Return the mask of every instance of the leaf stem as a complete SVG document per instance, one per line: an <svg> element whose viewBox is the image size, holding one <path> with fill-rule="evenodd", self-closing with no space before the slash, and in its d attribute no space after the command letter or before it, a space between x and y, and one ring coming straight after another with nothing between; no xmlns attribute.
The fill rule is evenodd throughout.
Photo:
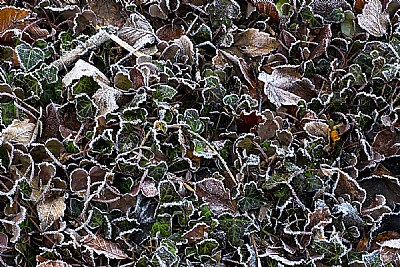
<svg viewBox="0 0 400 267"><path fill-rule="evenodd" d="M189 133L193 135L197 138L204 142L216 155L223 165L227 172L229 176L236 186L238 184L233 174L230 170L226 162L215 148L203 137L197 133L189 129L187 129Z"/></svg>

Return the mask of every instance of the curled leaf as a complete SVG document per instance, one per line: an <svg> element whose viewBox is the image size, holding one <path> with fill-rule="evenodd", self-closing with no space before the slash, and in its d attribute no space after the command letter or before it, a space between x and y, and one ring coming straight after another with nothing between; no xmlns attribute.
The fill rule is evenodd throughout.
<svg viewBox="0 0 400 267"><path fill-rule="evenodd" d="M378 37L382 36L386 34L389 23L389 15L386 11L382 11L382 4L380 0L369 0L365 5L362 11L362 13L357 16L360 27L365 30L372 35Z"/></svg>

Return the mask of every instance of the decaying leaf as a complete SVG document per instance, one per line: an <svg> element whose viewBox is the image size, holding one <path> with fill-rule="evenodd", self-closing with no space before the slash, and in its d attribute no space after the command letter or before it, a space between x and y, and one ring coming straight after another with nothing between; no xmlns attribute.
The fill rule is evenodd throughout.
<svg viewBox="0 0 400 267"><path fill-rule="evenodd" d="M66 74L62 80L64 87L68 87L73 84L73 82L78 80L82 77L86 76L87 77L92 77L95 81L100 82L102 82L106 84L109 84L109 80L99 69L83 60L79 59L71 70Z"/></svg>
<svg viewBox="0 0 400 267"><path fill-rule="evenodd" d="M195 184L195 188L196 196L203 201L207 203L211 211L213 211L216 215L221 214L226 211L235 212L237 209L236 205L232 201L229 189L225 189L223 182L214 178L207 178Z"/></svg>
<svg viewBox="0 0 400 267"><path fill-rule="evenodd" d="M28 145L36 138L37 130L36 124L29 122L29 119L26 119L22 121L18 120L13 120L11 124L5 129L2 131L1 136L2 138L2 142L6 142L19 143L24 145Z"/></svg>
<svg viewBox="0 0 400 267"><path fill-rule="evenodd" d="M42 231L44 231L50 227L54 222L63 217L64 217L64 213L66 208L65 200L64 197L58 197L54 199L44 199L37 204L37 210L40 222L40 227Z"/></svg>
<svg viewBox="0 0 400 267"><path fill-rule="evenodd" d="M264 82L264 92L267 96L268 100L276 106L279 107L283 105L297 105L297 103L301 98L301 97L292 92L293 84L298 81L300 81L300 77L298 73L294 70L290 68L283 68L279 69L276 69L270 74L264 72L260 73L258 77L260 81Z"/></svg>
<svg viewBox="0 0 400 267"><path fill-rule="evenodd" d="M240 33L235 36L235 41L231 47L226 50L230 52L237 56L242 58L249 57L255 57L268 55L272 51L276 49L280 44L277 39L264 32L260 32L260 31L256 29L250 28L245 31Z"/></svg>
<svg viewBox="0 0 400 267"><path fill-rule="evenodd" d="M380 0L369 0L365 5L362 11L362 14L357 15L359 26L372 35L378 37L382 36L386 34L389 23L389 16L387 12L383 10L382 4Z"/></svg>
<svg viewBox="0 0 400 267"><path fill-rule="evenodd" d="M139 49L148 44L153 44L156 40L156 36L152 27L150 23L146 19L145 17L137 13L135 13L130 16L130 20L119 30L118 35L120 38L129 44L135 49Z"/></svg>
<svg viewBox="0 0 400 267"><path fill-rule="evenodd" d="M307 122L304 126L304 130L310 135L316 137L322 137L328 140L329 132L330 129L328 124L318 121L310 121L312 122Z"/></svg>
<svg viewBox="0 0 400 267"><path fill-rule="evenodd" d="M83 238L82 242L85 247L96 252L96 253L104 255L109 258L112 259L125 259L129 258L119 246L119 245L109 240L105 240L103 237L99 236L92 235L88 235Z"/></svg>
<svg viewBox="0 0 400 267"><path fill-rule="evenodd" d="M16 24L16 23L20 22L28 17L29 17L30 13L28 10L24 9L17 8L12 6L7 6L9 7L4 7L0 8L0 34L4 34L6 30L8 30L13 29L13 28Z"/></svg>

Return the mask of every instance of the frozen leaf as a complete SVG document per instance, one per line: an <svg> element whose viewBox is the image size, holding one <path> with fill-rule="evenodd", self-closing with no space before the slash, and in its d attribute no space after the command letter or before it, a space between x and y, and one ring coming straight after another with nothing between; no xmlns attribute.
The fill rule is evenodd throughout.
<svg viewBox="0 0 400 267"><path fill-rule="evenodd" d="M85 94L83 94L78 96L75 100L75 101L77 116L80 121L84 121L87 119L94 119L97 113L97 108L96 106L90 98L90 97Z"/></svg>
<svg viewBox="0 0 400 267"><path fill-rule="evenodd" d="M182 25L168 24L164 26L163 26L156 31L156 35L162 40L166 41L170 41L175 39L179 39L181 36L185 34L185 30L183 26Z"/></svg>
<svg viewBox="0 0 400 267"><path fill-rule="evenodd" d="M334 11L340 8L344 10L351 9L351 6L344 0L314 0L309 4L312 8L314 13L318 14L325 18L328 18L332 13Z"/></svg>
<svg viewBox="0 0 400 267"><path fill-rule="evenodd" d="M164 101L166 99L171 99L176 95L178 91L172 87L168 85L164 85L160 84L155 89L155 93L154 91L153 96L154 100L160 101Z"/></svg>
<svg viewBox="0 0 400 267"><path fill-rule="evenodd" d="M323 26L315 40L318 44L317 47L314 48L311 53L309 57L309 59L313 59L325 54L326 54L328 46L329 46L332 36L332 32L330 26L330 24L326 25Z"/></svg>
<svg viewBox="0 0 400 267"><path fill-rule="evenodd" d="M263 191L257 187L256 183L253 181L244 185L244 192L243 196L239 197L237 202L240 209L241 210L245 212L246 211L259 208L263 205L265 201L263 195Z"/></svg>
<svg viewBox="0 0 400 267"><path fill-rule="evenodd" d="M252 57L263 56L267 55L274 50L280 45L279 41L276 38L272 37L267 33L261 32L257 29L250 28L245 31L240 33L235 36L235 41L231 47L226 50L234 54L239 57Z"/></svg>
<svg viewBox="0 0 400 267"><path fill-rule="evenodd" d="M88 5L92 11L96 14L99 24L99 25L104 26L112 25L115 26L121 26L124 21L124 17L123 8L120 2L109 0L88 0Z"/></svg>
<svg viewBox="0 0 400 267"><path fill-rule="evenodd" d="M384 155L386 156L390 156L394 155L398 153L400 149L400 139L395 131L388 129L378 132L377 134L372 145L373 149L379 153Z"/></svg>
<svg viewBox="0 0 400 267"><path fill-rule="evenodd" d="M310 136L317 137L322 137L326 140L328 140L329 132L330 130L329 125L323 122L317 121L312 121L306 123L303 128Z"/></svg>
<svg viewBox="0 0 400 267"><path fill-rule="evenodd" d="M250 1L255 8L257 12L264 14L265 14L270 17L270 21L277 22L279 22L279 12L277 7L273 1L269 0L250 0Z"/></svg>
<svg viewBox="0 0 400 267"><path fill-rule="evenodd" d="M8 250L9 249L8 244L8 236L6 234L2 233L0 233L0 253L2 253Z"/></svg>
<svg viewBox="0 0 400 267"><path fill-rule="evenodd" d="M70 265L65 262L58 260L49 260L42 262L35 266L38 267L69 267Z"/></svg>
<svg viewBox="0 0 400 267"><path fill-rule="evenodd" d="M201 134L203 132L205 125L204 127L204 123L200 118L198 111L194 109L189 109L185 110L181 123L187 124L191 130L197 133Z"/></svg>
<svg viewBox="0 0 400 267"><path fill-rule="evenodd" d="M99 81L105 83L105 84L109 84L109 80L108 79L99 69L83 60L79 59L71 70L66 74L62 80L64 87L68 87L73 84L74 80L79 80L84 76L93 78L94 81L99 82Z"/></svg>
<svg viewBox="0 0 400 267"><path fill-rule="evenodd" d="M64 197L58 197L54 199L45 199L41 201L37 204L37 210L40 222L40 227L42 231L44 231L50 227L54 222L63 217L64 217L64 212L66 208Z"/></svg>
<svg viewBox="0 0 400 267"><path fill-rule="evenodd" d="M90 235L88 235L83 238L82 242L85 247L96 252L97 254L101 254L106 256L107 258L114 259L126 259L130 257L120 248L118 244L111 242L113 241L106 240L100 236Z"/></svg>
<svg viewBox="0 0 400 267"><path fill-rule="evenodd" d="M400 203L400 185L398 179L385 176L379 177L372 176L374 177L365 178L359 182L361 187L366 190L367 194L367 200L371 201L373 197L379 195L384 196L386 204L390 207L395 207L396 203Z"/></svg>
<svg viewBox="0 0 400 267"><path fill-rule="evenodd" d="M298 101L302 98L291 91L294 83L301 80L299 75L296 71L291 68L281 68L273 70L272 74L270 74L263 72L259 74L259 80L264 82L264 93L266 94L269 101L279 108L280 106L285 105L297 105Z"/></svg>
<svg viewBox="0 0 400 267"><path fill-rule="evenodd" d="M2 7L0 10L0 35L5 33L6 30L14 29L12 28L15 27L16 23L20 23L23 19L26 19L30 14L29 10L17 8L12 6L5 6L7 7Z"/></svg>
<svg viewBox="0 0 400 267"><path fill-rule="evenodd" d="M243 238L248 229L252 224L252 220L246 216L238 216L236 217L229 214L223 214L217 218L220 224L219 224L218 228L225 232L226 233L226 237L229 243L234 247L239 247L243 244L244 240Z"/></svg>
<svg viewBox="0 0 400 267"><path fill-rule="evenodd" d="M208 231L210 227L205 223L198 223L189 230L182 235L184 238L189 240L189 242L196 242L203 239L203 238L207 238L208 234L207 230Z"/></svg>
<svg viewBox="0 0 400 267"><path fill-rule="evenodd" d="M25 145L29 145L36 137L37 131L36 125L34 123L30 123L29 120L30 119L26 119L22 121L18 120L13 120L11 124L5 129L3 131L1 135L2 139L3 142L7 142L18 143Z"/></svg>
<svg viewBox="0 0 400 267"><path fill-rule="evenodd" d="M381 246L380 253L380 257L382 261L383 264L394 264L394 266L396 266L400 265L400 239L391 239L389 240L384 241L379 245Z"/></svg>
<svg viewBox="0 0 400 267"><path fill-rule="evenodd" d="M369 0L365 5L362 11L362 14L357 15L358 21L361 28L365 30L372 35L377 37L381 37L387 33L387 29L390 22L389 19L389 14L385 11L382 10L382 4L380 0Z"/></svg>
<svg viewBox="0 0 400 267"><path fill-rule="evenodd" d="M146 45L154 43L156 40L156 36L151 25L144 16L138 13L135 13L130 16L130 20L119 30L118 35L120 38L129 44L135 49L140 49Z"/></svg>
<svg viewBox="0 0 400 267"><path fill-rule="evenodd" d="M117 101L122 94L123 93L119 90L114 88L104 83L100 82L99 84L101 88L97 90L93 96L94 103L95 103L98 108L98 115L104 116L109 113L119 108Z"/></svg>
<svg viewBox="0 0 400 267"><path fill-rule="evenodd" d="M234 212L237 210L236 206L232 201L229 189L225 189L223 182L214 178L207 178L195 184L195 192L197 197L208 204L209 207L212 212L218 215L226 211Z"/></svg>
<svg viewBox="0 0 400 267"><path fill-rule="evenodd" d="M39 64L45 59L45 53L39 48L30 46L29 44L23 43L15 47L21 65L25 71L29 71L36 67Z"/></svg>

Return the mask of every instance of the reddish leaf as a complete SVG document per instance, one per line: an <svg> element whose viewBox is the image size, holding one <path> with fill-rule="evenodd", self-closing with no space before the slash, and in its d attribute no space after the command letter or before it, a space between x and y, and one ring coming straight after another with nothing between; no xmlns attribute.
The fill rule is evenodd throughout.
<svg viewBox="0 0 400 267"><path fill-rule="evenodd" d="M166 41L170 41L175 39L179 39L181 36L185 34L185 30L183 26L181 25L168 24L160 28L156 31L156 35L162 40Z"/></svg>
<svg viewBox="0 0 400 267"><path fill-rule="evenodd" d="M279 13L277 8L273 1L269 0L251 0L251 2L255 7L257 11L258 12L264 14L265 14L270 17L270 20L274 22L279 22Z"/></svg>
<svg viewBox="0 0 400 267"><path fill-rule="evenodd" d="M195 193L197 197L207 203L211 211L217 215L221 214L226 211L230 211L233 212L237 211L236 205L232 202L229 189L225 189L223 182L214 178L207 178L195 184Z"/></svg>
<svg viewBox="0 0 400 267"><path fill-rule="evenodd" d="M241 120L237 123L237 128L238 132L243 133L247 133L249 132L262 121L262 116L257 114L257 111L253 111L249 113L242 111L240 115Z"/></svg>

